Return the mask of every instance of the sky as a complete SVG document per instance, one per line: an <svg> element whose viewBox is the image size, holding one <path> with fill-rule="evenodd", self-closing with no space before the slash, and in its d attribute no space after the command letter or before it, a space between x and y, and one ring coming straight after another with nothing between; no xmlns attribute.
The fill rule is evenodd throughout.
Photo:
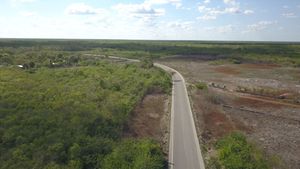
<svg viewBox="0 0 300 169"><path fill-rule="evenodd" d="M0 0L0 38L55 38L78 39L135 39L158 40L223 40L246 41L300 41L300 0Z"/></svg>

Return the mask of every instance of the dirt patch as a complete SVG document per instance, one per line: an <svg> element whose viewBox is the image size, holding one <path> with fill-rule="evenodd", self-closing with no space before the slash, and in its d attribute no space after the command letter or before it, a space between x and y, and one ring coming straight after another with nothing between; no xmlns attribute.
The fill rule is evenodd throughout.
<svg viewBox="0 0 300 169"><path fill-rule="evenodd" d="M224 66L219 66L213 69L216 70L214 71L221 73L231 75L237 75L241 73L237 70L233 68Z"/></svg>
<svg viewBox="0 0 300 169"><path fill-rule="evenodd" d="M168 96L165 94L147 94L144 98L140 104L135 108L131 116L127 125L124 130L124 137L145 138L150 138L155 140L159 142L163 147L164 153L168 154L168 144L169 122L169 105Z"/></svg>
<svg viewBox="0 0 300 169"><path fill-rule="evenodd" d="M196 116L196 120L198 124L196 124L204 142L209 144L214 142L215 140L228 134L235 130L239 130L248 132L250 129L246 127L243 123L235 119L233 119L228 116L222 111L222 107L220 103L225 99L223 95L219 95L215 92L211 91L200 92L199 90L191 90L192 96L192 102L193 110Z"/></svg>
<svg viewBox="0 0 300 169"><path fill-rule="evenodd" d="M199 54L197 55L178 55L170 56L159 60L162 60L160 61L175 60L183 60L181 59L192 61L210 61L220 59L225 59L228 57L224 55L209 55L203 54Z"/></svg>
<svg viewBox="0 0 300 169"><path fill-rule="evenodd" d="M275 103L267 102L265 102L256 98L246 97L237 97L239 98L235 98L234 103L236 105L249 107L262 108L269 108L267 107L279 108L283 107L283 105Z"/></svg>
<svg viewBox="0 0 300 169"><path fill-rule="evenodd" d="M282 66L275 64L241 64L240 66L244 68L253 69L272 69L277 68Z"/></svg>
<svg viewBox="0 0 300 169"><path fill-rule="evenodd" d="M209 134L213 137L219 138L220 137L224 136L224 135L229 133L234 130L234 127L228 118L224 114L219 111L211 111L213 112L208 112L204 114L204 120L206 125L206 131L209 131ZM204 132L204 135L208 133ZM206 138L209 139L211 138Z"/></svg>

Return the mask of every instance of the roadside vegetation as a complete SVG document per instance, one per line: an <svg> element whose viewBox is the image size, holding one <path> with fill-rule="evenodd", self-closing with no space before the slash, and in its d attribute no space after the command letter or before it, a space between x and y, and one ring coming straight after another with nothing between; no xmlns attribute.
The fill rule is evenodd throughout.
<svg viewBox="0 0 300 169"><path fill-rule="evenodd" d="M196 88L202 90L207 90L208 88L207 84L204 82L199 82L195 84Z"/></svg>
<svg viewBox="0 0 300 169"><path fill-rule="evenodd" d="M216 142L215 146L217 153L216 157L212 157L207 166L210 169L219 169L223 168L228 169L270 169L275 167L280 164L280 160L275 157L268 159L266 155L259 149L253 144L247 141L245 136L242 133L234 132L220 139Z"/></svg>

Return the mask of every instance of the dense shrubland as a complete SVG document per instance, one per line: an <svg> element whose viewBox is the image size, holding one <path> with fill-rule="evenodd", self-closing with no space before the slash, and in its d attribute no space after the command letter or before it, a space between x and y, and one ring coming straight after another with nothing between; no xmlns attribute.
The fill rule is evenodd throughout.
<svg viewBox="0 0 300 169"><path fill-rule="evenodd" d="M165 162L161 150L158 144L149 140L125 140L121 138L123 127L127 121L130 113L134 107L151 88L160 88L166 92L170 91L170 78L162 71L155 68L144 69L140 65L126 64L119 64L99 61L92 65L55 68L42 67L36 68L32 71L10 66L0 67L0 168L6 169L29 168L139 168L164 168Z"/></svg>
<svg viewBox="0 0 300 169"><path fill-rule="evenodd" d="M56 58L51 58L60 54L64 56L62 61L57 58L56 62L72 63L72 59L80 54L89 53L105 55L114 55L123 57L138 58L161 58L166 56L181 55L197 56L202 55L206 55L211 56L211 59L226 59L235 63L250 62L268 62L291 65L294 66L300 66L300 43L278 43L256 42L220 42L198 41L137 41L115 40L19 40L15 39L5 40L0 40L0 63L19 64L25 61L32 60L41 64L49 64L49 60L53 60ZM19 56L17 60L11 58L17 55ZM47 56L48 60L43 59Z"/></svg>

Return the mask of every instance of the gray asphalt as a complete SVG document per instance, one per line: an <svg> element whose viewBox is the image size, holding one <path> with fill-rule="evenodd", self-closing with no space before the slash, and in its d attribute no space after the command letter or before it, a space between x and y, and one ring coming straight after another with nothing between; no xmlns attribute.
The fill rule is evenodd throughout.
<svg viewBox="0 0 300 169"><path fill-rule="evenodd" d="M173 73L172 79L173 81L172 101L171 124L169 155L169 165L171 169L203 169L205 168L202 155L200 149L198 138L196 132L194 121L186 88L185 81L181 74L175 70L163 65L157 64L155 65Z"/></svg>
<svg viewBox="0 0 300 169"><path fill-rule="evenodd" d="M172 73L172 79L173 83L172 96L171 120L170 133L169 158L169 168L172 169L205 169L205 168L196 131L195 124L193 116L191 109L188 95L186 87L185 81L182 75L176 70L161 64L155 63L154 65L163 69L168 72ZM136 62L140 62L139 60L122 58L111 56L108 57L114 59L123 59L129 61Z"/></svg>

